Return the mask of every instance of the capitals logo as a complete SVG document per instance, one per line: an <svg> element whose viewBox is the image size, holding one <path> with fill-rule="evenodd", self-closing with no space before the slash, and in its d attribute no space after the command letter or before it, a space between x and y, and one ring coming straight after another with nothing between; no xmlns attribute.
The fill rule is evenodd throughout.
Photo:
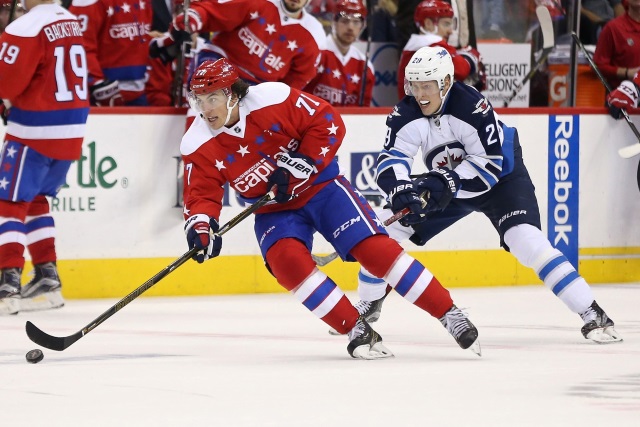
<svg viewBox="0 0 640 427"><path fill-rule="evenodd" d="M449 169L453 169L459 165L464 159L466 155L462 143L457 141L453 141L436 147L424 156L424 161L429 170L445 167Z"/></svg>

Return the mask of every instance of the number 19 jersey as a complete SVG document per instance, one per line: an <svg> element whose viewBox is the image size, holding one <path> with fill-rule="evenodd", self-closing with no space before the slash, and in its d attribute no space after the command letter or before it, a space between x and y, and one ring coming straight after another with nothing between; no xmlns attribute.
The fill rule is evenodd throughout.
<svg viewBox="0 0 640 427"><path fill-rule="evenodd" d="M89 96L87 84L87 62L80 25L76 17L61 6L54 4L40 4L9 25L0 37L0 98L7 100L11 103L5 139L22 143L44 155L55 159L72 160L79 158L89 109Z"/></svg>

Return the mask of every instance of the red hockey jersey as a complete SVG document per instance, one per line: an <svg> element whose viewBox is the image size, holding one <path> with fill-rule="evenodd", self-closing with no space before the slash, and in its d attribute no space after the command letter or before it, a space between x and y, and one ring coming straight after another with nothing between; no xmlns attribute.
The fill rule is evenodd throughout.
<svg viewBox="0 0 640 427"><path fill-rule="evenodd" d="M458 81L464 81L469 75L471 71L471 67L468 61L462 56L457 54L456 49L450 45L440 36L433 34L413 34L405 46L402 52L398 68L398 91L399 99L402 99L405 95L404 87L405 69L414 53L422 47L433 46L440 46L446 49L451 55L454 66L454 78Z"/></svg>
<svg viewBox="0 0 640 427"><path fill-rule="evenodd" d="M258 212L265 212L300 208L329 181L339 175L339 168L335 156L345 134L345 126L339 114L325 101L281 83L269 82L249 88L248 94L239 104L240 119L237 124L212 131L199 115L181 140L181 152L184 162L184 209L185 219L194 214L206 214L210 217L218 219L221 212L225 183L229 183L244 200L252 201L266 194L269 189L267 183L269 177L276 168L276 161L283 152L295 151L315 159L317 171L310 179L311 187L290 202L265 206Z"/></svg>
<svg viewBox="0 0 640 427"><path fill-rule="evenodd" d="M325 34L322 26L316 18L304 11L300 19L293 19L284 13L280 0L218 0L195 2L189 7L199 13L203 23L203 30L217 32L212 41L214 49L237 67L241 78L250 82L257 83L269 81L279 81L299 89L303 89L316 74L316 68L320 59L320 51L324 48Z"/></svg>
<svg viewBox="0 0 640 427"><path fill-rule="evenodd" d="M87 79L87 62L80 24L77 18L58 4L40 4L10 24L0 36L0 98L10 100L11 106L5 139L17 141L50 158L72 160L79 158L89 110Z"/></svg>
<svg viewBox="0 0 640 427"><path fill-rule="evenodd" d="M345 56L340 52L332 35L327 35L326 49L322 51L322 56L317 75L304 90L326 100L334 106L360 106L360 100L363 83L365 86L362 106L371 106L373 88L375 81L373 66L371 62L367 62L366 82L362 80L366 58L362 52L352 45L351 45Z"/></svg>
<svg viewBox="0 0 640 427"><path fill-rule="evenodd" d="M149 62L149 45L150 39L147 33L151 30L152 14L151 2L147 0L74 0L68 10L77 15L81 22L88 58L90 86L104 79L118 80L120 90L125 101L134 99L141 95L144 91L146 69Z"/></svg>

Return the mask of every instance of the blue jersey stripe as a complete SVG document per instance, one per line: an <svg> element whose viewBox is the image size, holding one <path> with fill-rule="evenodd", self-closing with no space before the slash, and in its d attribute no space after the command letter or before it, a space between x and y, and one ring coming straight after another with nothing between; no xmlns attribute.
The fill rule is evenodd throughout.
<svg viewBox="0 0 640 427"><path fill-rule="evenodd" d="M81 108L46 111L35 111L25 110L12 106L10 120L13 122L21 125L34 127L39 126L48 126L85 124L89 113L89 108Z"/></svg>

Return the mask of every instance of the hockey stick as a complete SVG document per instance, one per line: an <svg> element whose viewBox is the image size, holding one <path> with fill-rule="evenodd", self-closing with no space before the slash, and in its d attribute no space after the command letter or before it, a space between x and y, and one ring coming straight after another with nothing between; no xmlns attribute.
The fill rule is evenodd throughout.
<svg viewBox="0 0 640 427"><path fill-rule="evenodd" d="M313 254L311 255L313 259L317 266L321 267L326 265L337 258L338 255L337 252L333 252L325 256L321 256ZM405 216L410 213L409 208L405 208L398 212L384 221L383 225L386 227L401 219Z"/></svg>
<svg viewBox="0 0 640 427"><path fill-rule="evenodd" d="M363 106L366 89L366 80L368 73L368 65L370 53L370 47L372 40L371 32L372 33L371 5L370 4L367 6L367 26L369 27L367 30L367 39L365 57L363 73L361 79L362 83L361 88L358 105L361 107ZM374 76L374 85L375 83L375 74Z"/></svg>
<svg viewBox="0 0 640 427"><path fill-rule="evenodd" d="M187 261L200 250L196 248L193 248L184 254L122 299L99 316L81 330L69 336L63 337L57 337L49 335L41 330L28 320L26 323L26 332L29 338L35 343L46 348L57 351L63 351L116 313ZM272 190L228 222L214 234L220 237L275 197L275 189Z"/></svg>
<svg viewBox="0 0 640 427"><path fill-rule="evenodd" d="M183 41L178 54L176 67L173 84L172 85L172 99L174 107L181 107L182 96L183 92L183 81L185 69L185 58L190 55L191 47L191 39L187 41ZM189 29L189 19L188 10L190 6L190 0L184 0L183 8L185 29Z"/></svg>
<svg viewBox="0 0 640 427"><path fill-rule="evenodd" d="M312 258L316 264L316 265L321 267L327 264L336 259L338 255L337 252L334 252L325 256L320 256L312 254ZM407 215L411 212L409 208L405 208L390 217L385 220L382 224L386 227L392 224L401 219ZM422 199L422 208L426 207L430 194L428 190L420 194L420 198ZM411 175L412 178L422 176L420 175Z"/></svg>
<svg viewBox="0 0 640 427"><path fill-rule="evenodd" d="M634 123L631 120L626 110L621 107L621 111L625 120L638 140L638 142L619 149L618 154L624 158L630 158L640 154L640 134ZM576 44L584 54L591 67L596 74L608 93L610 93L612 90L608 83L595 63L589 53L581 42L578 36L575 32L572 32L572 36Z"/></svg>
<svg viewBox="0 0 640 427"><path fill-rule="evenodd" d="M545 6L538 6L536 9L536 13L539 21L543 39L543 45L542 54L531 69L525 76L520 84L514 89L512 93L504 102L503 107L507 107L537 71L546 60L555 45L553 25L549 11Z"/></svg>
<svg viewBox="0 0 640 427"><path fill-rule="evenodd" d="M14 17L15 10L17 6L17 0L12 0L12 2L10 8L8 20L7 25L8 25L13 21Z"/></svg>

